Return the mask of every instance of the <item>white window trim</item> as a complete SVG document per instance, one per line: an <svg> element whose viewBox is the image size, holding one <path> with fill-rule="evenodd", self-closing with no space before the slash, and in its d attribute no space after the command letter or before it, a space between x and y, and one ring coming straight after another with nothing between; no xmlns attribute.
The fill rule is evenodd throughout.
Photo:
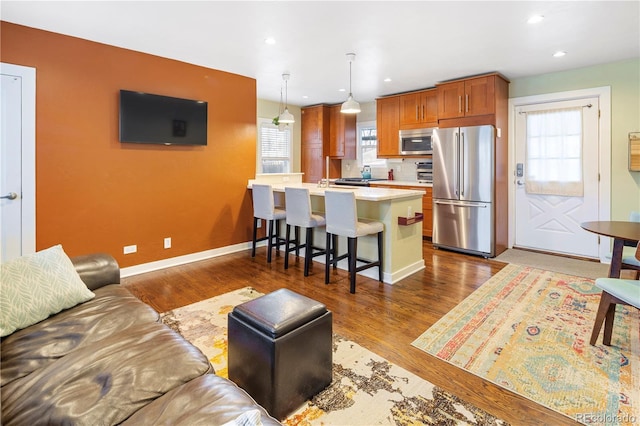
<svg viewBox="0 0 640 426"><path fill-rule="evenodd" d="M356 155L357 163L358 167L363 167L362 151L361 146L361 130L364 128L370 128L372 127L377 129L377 123L374 119L373 121L364 121L356 123L357 139L357 150ZM374 162L366 165L386 167L386 159L378 159Z"/></svg>
<svg viewBox="0 0 640 426"><path fill-rule="evenodd" d="M262 124L273 124L273 119L259 117L257 122L258 126L257 130L256 153L256 173L264 173L262 170L262 152L261 129ZM291 173L293 169L293 124L289 124L290 145L289 154L289 162L290 168L289 173Z"/></svg>

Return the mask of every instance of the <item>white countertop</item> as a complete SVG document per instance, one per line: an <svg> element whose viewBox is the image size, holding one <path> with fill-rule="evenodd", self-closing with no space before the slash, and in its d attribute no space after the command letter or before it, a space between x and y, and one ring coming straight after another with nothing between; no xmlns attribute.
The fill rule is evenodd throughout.
<svg viewBox="0 0 640 426"><path fill-rule="evenodd" d="M336 186L331 186L328 188L320 187L316 184L306 183L277 184L271 183L273 190L277 192L284 192L284 187L299 187L308 188L311 196L324 196L325 190L334 191L343 191L354 192L357 200L372 201L384 201L408 198L422 197L426 191L418 190L366 187ZM247 187L251 189L251 181Z"/></svg>

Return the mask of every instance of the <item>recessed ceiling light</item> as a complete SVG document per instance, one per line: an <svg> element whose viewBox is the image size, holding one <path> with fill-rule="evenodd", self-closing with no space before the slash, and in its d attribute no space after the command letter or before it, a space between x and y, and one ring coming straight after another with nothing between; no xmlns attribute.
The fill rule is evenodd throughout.
<svg viewBox="0 0 640 426"><path fill-rule="evenodd" d="M386 78L382 81L386 82L390 82L393 80L390 78Z"/></svg>
<svg viewBox="0 0 640 426"><path fill-rule="evenodd" d="M337 90L340 92L346 92L346 89L342 88Z"/></svg>
<svg viewBox="0 0 640 426"><path fill-rule="evenodd" d="M277 42L276 41L273 37L269 37L265 39L264 42L269 45L273 45Z"/></svg>
<svg viewBox="0 0 640 426"><path fill-rule="evenodd" d="M565 56L568 53L565 51L558 51L553 54L553 57L557 57L556 58Z"/></svg>
<svg viewBox="0 0 640 426"><path fill-rule="evenodd" d="M307 99L310 97L307 95L303 95L302 97L303 99Z"/></svg>
<svg viewBox="0 0 640 426"><path fill-rule="evenodd" d="M529 18L527 22L530 24L534 24L539 23L544 20L544 16L542 15L534 15Z"/></svg>

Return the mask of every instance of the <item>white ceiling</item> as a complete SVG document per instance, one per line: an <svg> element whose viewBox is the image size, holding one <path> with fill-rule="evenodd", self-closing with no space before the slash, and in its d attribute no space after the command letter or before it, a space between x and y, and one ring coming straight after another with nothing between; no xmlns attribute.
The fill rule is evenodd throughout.
<svg viewBox="0 0 640 426"><path fill-rule="evenodd" d="M3 1L0 10L2 20L74 36L255 78L259 98L279 101L283 71L292 74L288 83L288 103L295 105L343 102L347 95L338 89L349 89L349 68L346 53L353 52L357 55L353 67L353 96L360 102L372 101L379 96L434 86L435 82L497 70L511 79L640 57L640 1L241 1L42 1ZM546 17L540 24L528 24L527 19L536 13ZM561 58L551 57L559 49L568 54ZM274 37L276 44L266 45L266 37Z"/></svg>

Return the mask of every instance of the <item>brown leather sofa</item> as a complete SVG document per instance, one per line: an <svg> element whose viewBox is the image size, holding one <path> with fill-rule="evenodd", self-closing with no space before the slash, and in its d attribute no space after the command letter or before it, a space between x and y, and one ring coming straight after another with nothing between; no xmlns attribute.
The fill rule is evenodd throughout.
<svg viewBox="0 0 640 426"><path fill-rule="evenodd" d="M241 420L250 414L264 425L280 425L246 393L232 382L216 375L206 357L194 346L160 322L158 313L135 297L120 285L120 271L117 262L110 255L99 254L72 258L74 266L89 289L96 293L94 298L3 338L0 343L0 371L1 425L70 424L104 425L113 424L197 424L218 425Z"/></svg>

